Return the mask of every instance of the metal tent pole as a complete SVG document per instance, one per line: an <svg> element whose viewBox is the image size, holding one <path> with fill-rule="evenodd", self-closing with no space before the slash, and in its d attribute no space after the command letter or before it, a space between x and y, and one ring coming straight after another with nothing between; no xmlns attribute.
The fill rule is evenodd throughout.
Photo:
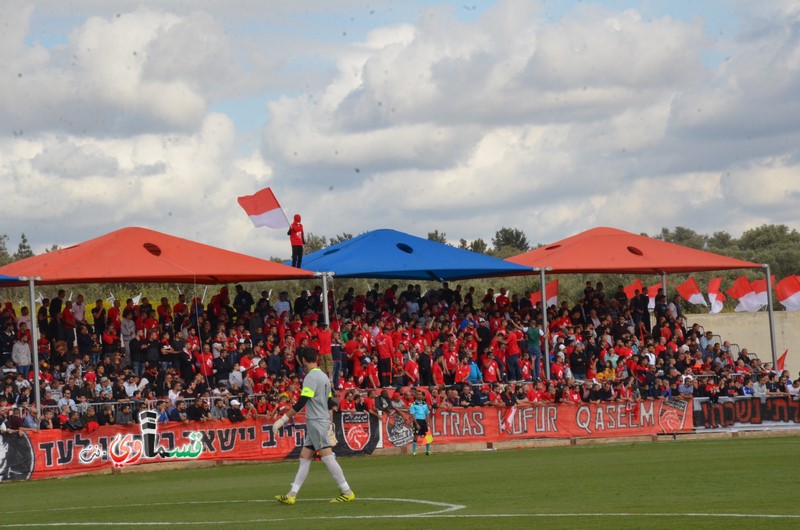
<svg viewBox="0 0 800 530"><path fill-rule="evenodd" d="M541 286L542 308L542 317L544 336L544 352L546 373L546 377L549 381L550 377L549 339L549 329L547 315L547 303L545 269L544 267L539 269Z"/></svg>
<svg viewBox="0 0 800 530"><path fill-rule="evenodd" d="M330 272L323 272L321 273L316 273L315 276L321 276L323 284L323 294L322 298L323 308L323 320L326 325L330 325L330 319L328 301L328 294L327 281L329 276L333 276L334 273Z"/></svg>
<svg viewBox="0 0 800 530"><path fill-rule="evenodd" d="M41 402L40 381L39 366L38 343L39 334L37 318L38 314L36 310L34 294L35 288L34 283L36 278L32 277L28 277L29 289L29 297L31 321L31 342L34 377L34 391L37 414L37 424L41 417Z"/></svg>
<svg viewBox="0 0 800 530"><path fill-rule="evenodd" d="M763 264L762 266L766 276L767 298L767 307L768 311L770 335L773 369L777 370L777 351L775 331L773 308L772 285L770 270L770 264Z"/></svg>

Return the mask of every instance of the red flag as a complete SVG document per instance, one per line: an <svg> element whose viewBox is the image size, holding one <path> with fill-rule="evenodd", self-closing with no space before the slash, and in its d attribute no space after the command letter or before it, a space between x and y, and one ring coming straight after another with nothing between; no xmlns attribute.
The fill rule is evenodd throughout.
<svg viewBox="0 0 800 530"><path fill-rule="evenodd" d="M752 286L757 300L760 306L766 306L768 302L767 293L767 284L766 279L761 279L752 282ZM774 289L775 283L775 276L771 274L771 284Z"/></svg>
<svg viewBox="0 0 800 530"><path fill-rule="evenodd" d="M784 353L777 359L776 369L780 372L784 370L785 368L785 363L786 357L788 353L788 349L786 349Z"/></svg>
<svg viewBox="0 0 800 530"><path fill-rule="evenodd" d="M733 298L737 299L740 303L736 306L735 311L740 311L755 312L759 310L761 306L758 301L754 290L748 279L743 275L736 279L733 286L729 289L726 290L726 293Z"/></svg>
<svg viewBox="0 0 800 530"><path fill-rule="evenodd" d="M723 307L723 303L727 298L720 292L722 277L718 277L710 280L708 287L708 296L711 304L710 313L719 313Z"/></svg>
<svg viewBox="0 0 800 530"><path fill-rule="evenodd" d="M628 286L624 287L624 291L629 301L633 299L635 295L635 291L637 290L641 293L643 289L643 285L640 279L637 279Z"/></svg>
<svg viewBox="0 0 800 530"><path fill-rule="evenodd" d="M676 289L680 295L682 297L688 302L695 305L707 305L705 300L694 277L690 276L686 281L676 287Z"/></svg>
<svg viewBox="0 0 800 530"><path fill-rule="evenodd" d="M256 227L266 226L272 228L287 228L290 224L286 216L271 189L267 187L253 195L238 197L238 202L250 218L253 223Z"/></svg>
<svg viewBox="0 0 800 530"><path fill-rule="evenodd" d="M789 311L800 310L800 276L793 275L785 278L776 284L775 288L778 301Z"/></svg>
<svg viewBox="0 0 800 530"><path fill-rule="evenodd" d="M548 307L555 305L556 307L558 304L558 299L559 289L558 278L548 283L545 288L546 303ZM541 290L532 293L530 299L534 306L537 302L541 302Z"/></svg>

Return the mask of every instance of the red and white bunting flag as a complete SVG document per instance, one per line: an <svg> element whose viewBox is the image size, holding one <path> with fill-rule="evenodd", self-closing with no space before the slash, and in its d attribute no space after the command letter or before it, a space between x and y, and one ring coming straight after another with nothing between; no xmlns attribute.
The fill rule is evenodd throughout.
<svg viewBox="0 0 800 530"><path fill-rule="evenodd" d="M558 295L559 289L558 278L546 284L545 291L546 301L547 307L558 305ZM534 306L537 302L541 302L541 290L531 293L530 299Z"/></svg>
<svg viewBox="0 0 800 530"><path fill-rule="evenodd" d="M660 290L664 286L660 283L648 287L648 292L647 292L649 300L648 305L648 309L652 312L655 308L655 299L658 293L659 288Z"/></svg>
<svg viewBox="0 0 800 530"><path fill-rule="evenodd" d="M708 287L708 295L711 307L709 312L713 314L718 313L722 310L724 301L727 299L721 291L720 292L722 277L718 277L710 280Z"/></svg>
<svg viewBox="0 0 800 530"><path fill-rule="evenodd" d="M635 295L635 291L637 290L641 293L643 289L643 285L640 279L636 279L629 285L624 287L624 291L629 301L633 299Z"/></svg>
<svg viewBox="0 0 800 530"><path fill-rule="evenodd" d="M695 305L702 305L707 306L707 302L702 294L696 281L691 275L686 281L676 287L676 289L680 295L682 297L688 302Z"/></svg>
<svg viewBox="0 0 800 530"><path fill-rule="evenodd" d="M743 275L736 279L732 287L725 292L733 298L738 300L739 304L733 309L738 312L757 312L761 307L756 296L756 294L749 280Z"/></svg>
<svg viewBox="0 0 800 530"><path fill-rule="evenodd" d="M782 372L785 368L785 363L788 352L787 348L784 353L777 359L776 368L778 372Z"/></svg>
<svg viewBox="0 0 800 530"><path fill-rule="evenodd" d="M513 425L514 420L516 416L517 409L516 404L507 410L500 426L500 430L507 433L511 432Z"/></svg>
<svg viewBox="0 0 800 530"><path fill-rule="evenodd" d="M800 276L793 275L785 278L776 284L775 288L778 301L785 307L787 311L793 311L800 310Z"/></svg>
<svg viewBox="0 0 800 530"><path fill-rule="evenodd" d="M259 191L253 195L238 197L238 202L250 218L255 227L285 228L290 226L288 219L282 209L271 189L268 187Z"/></svg>
<svg viewBox="0 0 800 530"><path fill-rule="evenodd" d="M767 293L767 284L766 279L761 279L752 282L751 284L756 295L756 299L760 305L760 307L766 306L768 302ZM773 287L775 284L775 277L773 274L771 277L771 283Z"/></svg>

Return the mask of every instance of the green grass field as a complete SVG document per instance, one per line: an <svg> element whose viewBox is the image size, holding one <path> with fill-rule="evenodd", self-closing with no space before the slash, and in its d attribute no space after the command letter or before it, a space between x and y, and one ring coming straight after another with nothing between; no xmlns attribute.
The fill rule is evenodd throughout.
<svg viewBox="0 0 800 530"><path fill-rule="evenodd" d="M292 461L267 464L245 464L149 473L132 473L1 484L3 506L0 526L136 528L149 525L218 528L234 526L293 528L303 527L340 528L367 527L416 528L684 528L688 526L707 528L800 527L800 507L797 502L800 483L800 439L793 437L584 446L469 453L441 453L430 456L378 456L341 459L342 466L359 500L348 504L330 504L326 501L339 493L323 464L316 461L295 506L277 505L272 496L286 492L298 466Z"/></svg>

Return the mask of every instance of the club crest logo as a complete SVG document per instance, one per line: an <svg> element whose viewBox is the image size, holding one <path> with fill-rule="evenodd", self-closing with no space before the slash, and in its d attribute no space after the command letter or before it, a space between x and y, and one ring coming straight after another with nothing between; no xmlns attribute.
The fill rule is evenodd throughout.
<svg viewBox="0 0 800 530"><path fill-rule="evenodd" d="M365 448L371 437L371 430L369 418L369 414L365 412L343 412L341 416L341 423L344 440L348 447L354 451L360 451Z"/></svg>
<svg viewBox="0 0 800 530"><path fill-rule="evenodd" d="M663 402L658 417L659 425L664 433L672 433L681 431L684 427L686 411L688 404L685 400L671 398Z"/></svg>

